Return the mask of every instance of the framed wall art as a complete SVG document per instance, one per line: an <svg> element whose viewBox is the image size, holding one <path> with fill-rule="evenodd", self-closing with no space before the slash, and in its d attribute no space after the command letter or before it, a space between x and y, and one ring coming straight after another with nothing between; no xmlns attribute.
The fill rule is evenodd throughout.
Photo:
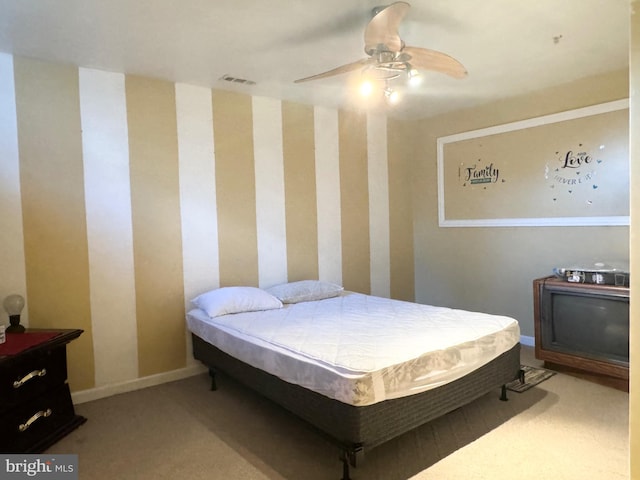
<svg viewBox="0 0 640 480"><path fill-rule="evenodd" d="M443 227L503 226L570 226L629 225L629 101L625 99L564 112L438 138L437 144L438 192L439 225Z"/></svg>

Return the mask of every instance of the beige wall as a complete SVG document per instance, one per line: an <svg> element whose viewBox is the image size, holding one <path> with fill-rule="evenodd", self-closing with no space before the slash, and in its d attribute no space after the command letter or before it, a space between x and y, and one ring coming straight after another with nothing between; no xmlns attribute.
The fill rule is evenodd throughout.
<svg viewBox="0 0 640 480"><path fill-rule="evenodd" d="M640 304L635 300L640 293L640 252L638 248L640 242L640 137L638 133L640 126L640 1L633 1L632 5L631 26L630 69L630 122L631 184L631 232L630 236L631 250L631 268L632 272L631 283L631 337L630 342L631 360L630 399L630 422L631 480L640 480L640 371L638 360L638 354L640 350Z"/></svg>
<svg viewBox="0 0 640 480"><path fill-rule="evenodd" d="M266 287L291 280L318 278L342 283L347 289L413 300L412 200L406 190L407 160L404 143L386 141L400 136L402 125L382 117L297 104L140 77L47 63L0 53L0 152L3 231L0 236L3 264L0 298L15 292L26 296L25 324L34 327L83 328L84 334L69 346L70 385L76 399L82 401L191 374L199 368L191 357L184 317L190 298L213 287L242 284Z"/></svg>
<svg viewBox="0 0 640 480"><path fill-rule="evenodd" d="M587 227L466 227L444 228L438 226L438 204L436 154L436 140L440 137L508 123L629 97L627 70L578 81L571 84L465 111L444 115L412 124L415 136L414 151L416 170L414 184L416 299L421 302L508 315L520 320L522 335L533 337L532 280L552 273L552 268L571 262L589 262L613 260L629 261L629 228L625 226ZM513 171L517 171L517 160L508 165Z"/></svg>

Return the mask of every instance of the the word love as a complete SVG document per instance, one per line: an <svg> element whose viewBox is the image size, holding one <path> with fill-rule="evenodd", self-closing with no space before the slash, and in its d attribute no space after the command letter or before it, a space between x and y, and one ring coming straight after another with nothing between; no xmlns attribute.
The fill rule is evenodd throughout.
<svg viewBox="0 0 640 480"><path fill-rule="evenodd" d="M578 168L584 165L588 164L592 162L592 157L585 152L574 154L573 151L568 151L564 157L563 162L562 168Z"/></svg>

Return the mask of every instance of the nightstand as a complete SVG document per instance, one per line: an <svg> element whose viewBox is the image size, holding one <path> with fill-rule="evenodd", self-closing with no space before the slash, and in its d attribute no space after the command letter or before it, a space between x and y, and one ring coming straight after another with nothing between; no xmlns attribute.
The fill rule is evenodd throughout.
<svg viewBox="0 0 640 480"><path fill-rule="evenodd" d="M83 417L75 414L67 379L66 345L83 334L83 330L50 330L30 329L24 334L7 334L7 342L0 345L0 453L40 453L87 420ZM20 352L8 347L17 346L20 341Z"/></svg>

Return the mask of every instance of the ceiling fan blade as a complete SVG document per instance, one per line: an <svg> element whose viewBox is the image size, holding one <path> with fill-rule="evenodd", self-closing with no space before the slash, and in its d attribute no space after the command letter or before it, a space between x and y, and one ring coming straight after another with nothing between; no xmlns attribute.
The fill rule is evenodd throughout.
<svg viewBox="0 0 640 480"><path fill-rule="evenodd" d="M465 67L459 61L448 55L440 52L424 48L407 46L403 49L402 54L406 54L410 56L408 60L412 67L419 69L432 70L440 72L456 78L464 78L468 73Z"/></svg>
<svg viewBox="0 0 640 480"><path fill-rule="evenodd" d="M299 79L294 81L294 83L300 83L329 77L345 73L361 68L371 62L371 58L364 58L352 63L346 64L325 72L307 77Z"/></svg>
<svg viewBox="0 0 640 480"><path fill-rule="evenodd" d="M404 44L398 33L398 29L400 24L410 7L409 3L403 2L395 2L378 12L372 19L366 27L364 36L365 46L365 52L370 55L378 49L380 45L384 45L386 50L393 52L398 52L402 49Z"/></svg>

